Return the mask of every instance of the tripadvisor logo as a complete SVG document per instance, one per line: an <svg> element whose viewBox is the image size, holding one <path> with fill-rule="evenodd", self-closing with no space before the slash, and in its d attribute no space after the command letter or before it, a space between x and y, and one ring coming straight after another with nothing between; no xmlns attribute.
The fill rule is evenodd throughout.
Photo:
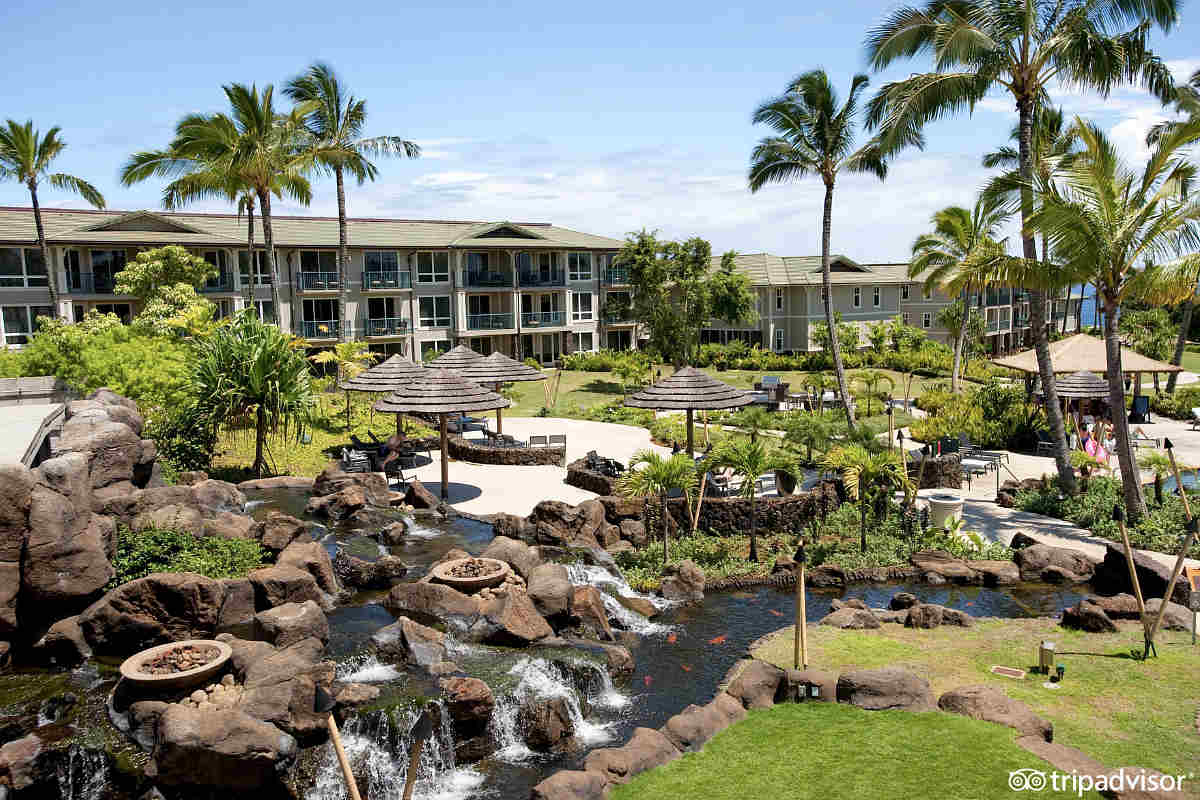
<svg viewBox="0 0 1200 800"><path fill-rule="evenodd" d="M1031 768L1024 768L1009 772L1008 780L1009 788L1015 792L1040 792L1047 789L1057 792L1070 791L1081 797L1088 792L1176 792L1181 790L1185 779L1191 779L1193 775L1165 775L1144 771L1127 771L1123 768L1111 773L1099 775L1039 771Z"/></svg>

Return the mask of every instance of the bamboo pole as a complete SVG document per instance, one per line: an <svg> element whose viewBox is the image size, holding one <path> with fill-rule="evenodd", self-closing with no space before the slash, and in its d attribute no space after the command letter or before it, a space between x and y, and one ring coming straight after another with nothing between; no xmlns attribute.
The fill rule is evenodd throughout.
<svg viewBox="0 0 1200 800"><path fill-rule="evenodd" d="M1129 539L1125 522L1125 516L1123 508L1118 504L1113 507L1112 519L1118 523L1125 552L1130 578L1134 591L1140 617L1143 627L1144 634L1147 633L1145 605L1134 561L1133 551Z"/></svg>
<svg viewBox="0 0 1200 800"><path fill-rule="evenodd" d="M440 439L441 451L441 500L448 500L448 444L447 417L445 413L440 413L439 418Z"/></svg>
<svg viewBox="0 0 1200 800"><path fill-rule="evenodd" d="M794 639L794 669L800 669L802 664L805 670L808 666L808 658L806 628L806 610L805 569L806 555L803 540L801 540L794 558L797 567L796 586L796 617Z"/></svg>
<svg viewBox="0 0 1200 800"><path fill-rule="evenodd" d="M695 535L698 529L699 517L707 481L708 471L706 470L703 475L701 480L700 487L692 523L692 534Z"/></svg>
<svg viewBox="0 0 1200 800"><path fill-rule="evenodd" d="M1186 555L1196 538L1198 526L1192 514L1176 460L1173 451L1173 445L1169 438L1164 440L1164 448L1166 449L1177 484L1177 489L1184 504L1187 534L1184 539L1159 609L1147 633L1143 659L1147 658L1152 651L1157 655L1154 640L1163 620L1175 586L1184 567Z"/></svg>
<svg viewBox="0 0 1200 800"><path fill-rule="evenodd" d="M345 752L338 728L331 712L327 717L327 725L345 781L349 795L351 800L361 800L348 758Z"/></svg>
<svg viewBox="0 0 1200 800"><path fill-rule="evenodd" d="M433 734L433 722L428 710L424 710L410 732L412 742L403 796L403 800L411 800L412 795L415 784L420 761L420 757L425 743Z"/></svg>

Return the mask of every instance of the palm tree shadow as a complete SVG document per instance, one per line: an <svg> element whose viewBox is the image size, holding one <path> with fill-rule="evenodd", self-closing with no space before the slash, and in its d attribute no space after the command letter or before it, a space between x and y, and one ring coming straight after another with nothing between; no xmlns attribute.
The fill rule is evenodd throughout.
<svg viewBox="0 0 1200 800"><path fill-rule="evenodd" d="M614 381L610 381L599 379L595 379L580 387L581 390L595 393L614 394L622 394L622 389L620 383Z"/></svg>

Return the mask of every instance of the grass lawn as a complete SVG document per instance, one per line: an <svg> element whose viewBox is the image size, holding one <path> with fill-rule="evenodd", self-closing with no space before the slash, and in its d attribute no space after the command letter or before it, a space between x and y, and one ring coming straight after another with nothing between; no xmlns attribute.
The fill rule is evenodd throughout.
<svg viewBox="0 0 1200 800"><path fill-rule="evenodd" d="M1200 372L1200 352L1196 352L1189 349L1185 349L1180 365L1186 370L1195 373Z"/></svg>
<svg viewBox="0 0 1200 800"><path fill-rule="evenodd" d="M1056 741L1076 747L1110 767L1141 766L1172 774L1200 773L1200 740L1194 724L1200 702L1200 647L1191 647L1189 633L1163 632L1158 639L1159 658L1141 662L1129 658L1131 648L1141 649L1141 626L1128 622L1116 634L1092 634L1065 630L1049 618L979 622L972 629L944 628L920 631L890 624L873 631L844 631L827 627L809 626L810 665L837 672L856 667L904 666L929 680L935 695L963 685L987 683L1026 703L1054 724ZM990 674L990 666L1003 665L1026 669L1036 661L1036 649L1041 640L1054 641L1067 674L1059 690L1043 689L1044 676L1030 674L1020 681ZM790 669L792 662L792 628L780 631L756 652L757 656ZM1191 790L1200 789L1200 774Z"/></svg>
<svg viewBox="0 0 1200 800"><path fill-rule="evenodd" d="M938 797L947 800L987 800L1013 796L1007 783L1010 771L1025 768L1047 770L1046 763L1015 745L1015 731L1000 726L937 712L915 714L901 711L869 712L840 703L783 704L769 710L751 711L746 719L718 734L701 751L640 775L627 785L614 788L610 800L644 800L673 797L711 800L813 800L836 797L905 800L916 797ZM1077 797L1075 793L1054 793L1048 788L1035 796L1051 798Z"/></svg>

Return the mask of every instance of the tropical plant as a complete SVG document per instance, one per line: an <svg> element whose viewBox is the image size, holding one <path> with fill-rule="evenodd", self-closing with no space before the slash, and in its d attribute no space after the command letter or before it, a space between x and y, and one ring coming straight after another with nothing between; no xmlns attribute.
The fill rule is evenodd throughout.
<svg viewBox="0 0 1200 800"><path fill-rule="evenodd" d="M776 427L776 420L760 405L751 405L741 409L728 420L727 424L739 430L748 436L751 442L756 442L763 431L770 430Z"/></svg>
<svg viewBox="0 0 1200 800"><path fill-rule="evenodd" d="M867 401L866 417L872 416L872 400L880 400L881 403L885 401L888 394L895 386L895 382L887 373L872 369L855 372L852 378L864 387L864 395ZM886 383L887 391L881 391L880 387Z"/></svg>
<svg viewBox="0 0 1200 800"><path fill-rule="evenodd" d="M296 342L274 325L264 323L249 308L235 316L230 324L219 327L209 336L196 341L188 386L193 405L192 412L214 433L221 428L236 430L251 429L255 438L255 459L251 470L259 477L267 466L265 448L268 433L278 433L298 441L311 420L316 405L307 361Z"/></svg>
<svg viewBox="0 0 1200 800"><path fill-rule="evenodd" d="M299 104L287 115L275 110L273 86L268 85L260 92L256 86L235 83L222 87L230 107L230 113L189 114L177 123L174 138L164 150L134 153L122 168L121 179L126 186L155 176L173 178L164 191L164 203L168 208L197 199L215 197L238 203L238 207L252 215L254 206L245 200L252 196L260 213L274 312L280 315L279 281L271 213L271 196L287 197L305 206L311 202L311 187L306 177L316 166L315 153L308 145L303 120L314 109L307 103ZM249 219L251 286L255 272L253 241L253 216Z"/></svg>
<svg viewBox="0 0 1200 800"><path fill-rule="evenodd" d="M0 182L10 180L23 184L30 194L38 246L41 254L42 266L46 273L50 304L54 315L58 314L58 292L57 272L51 256L45 233L38 193L39 185L44 182L57 189L71 192L80 196L88 203L97 208L104 208L105 202L100 192L89 182L70 174L49 172L53 161L62 153L67 144L59 136L61 128L54 126L43 135L34 129L32 119L22 124L9 118L4 126L0 126Z"/></svg>
<svg viewBox="0 0 1200 800"><path fill-rule="evenodd" d="M900 136L892 136L887 147L877 136L856 149L855 130L860 112L859 99L870 80L864 75L854 75L845 103L839 106L839 98L826 73L818 68L799 75L788 84L783 95L764 102L755 111L752 119L755 124L767 124L776 134L760 140L752 152L748 180L750 192L756 192L768 184L785 182L811 175L819 176L825 186L822 224L822 275L825 318L829 331L837 331L833 310L830 265L831 223L834 187L839 173L869 173L882 180L887 176L888 158L902 145L920 145L922 140L919 131L906 141ZM831 336L829 342L834 369L849 429L855 424L838 336Z"/></svg>
<svg viewBox="0 0 1200 800"><path fill-rule="evenodd" d="M116 274L114 291L118 294L131 295L143 301L162 286L183 283L197 289L207 280L218 275L217 268L202 258L191 253L181 246L170 245L141 251Z"/></svg>
<svg viewBox="0 0 1200 800"><path fill-rule="evenodd" d="M338 209L339 241L338 255L339 283L339 319L348 320L346 306L349 265L348 236L344 179L347 171L355 178L360 186L366 181L375 179L379 171L370 158L395 156L413 158L420 157L420 148L414 142L395 136L362 137L367 115L366 100L345 93L337 75L328 64L316 62L304 73L288 82L284 90L291 99L303 105L307 112L304 116L305 129L311 137L310 146L314 149L316 164L332 172L335 178Z"/></svg>
<svg viewBox="0 0 1200 800"><path fill-rule="evenodd" d="M828 453L821 463L824 468L841 474L849 497L858 501L860 509L860 549L864 554L867 550L868 512L880 497L887 501L895 491L903 490L907 495L913 491L913 487L899 455L891 451L871 452L860 444L851 444L834 449Z"/></svg>
<svg viewBox="0 0 1200 800"><path fill-rule="evenodd" d="M1116 85L1139 82L1165 102L1173 98L1174 81L1167 66L1149 47L1153 26L1167 30L1178 20L1177 0L1143 3L1115 0L1064 3L1059 0L932 0L921 6L904 6L891 10L867 37L868 56L874 69L883 70L898 61L926 55L933 57L934 69L885 84L868 105L868 122L879 129L884 139L911 140L926 124L962 110L971 111L990 91L1000 89L1012 97L1018 114L1018 173L1021 178L1022 257L1029 263L1038 261L1033 233L1028 224L1033 208L1032 184L1034 176L1033 124L1036 108L1047 105L1049 91L1056 82L1108 94ZM1066 434L1055 384L1047 331L1045 290L1037 289L1030 294L1032 331L1060 482L1069 493L1075 492L1075 478L1068 459Z"/></svg>
<svg viewBox="0 0 1200 800"><path fill-rule="evenodd" d="M831 414L823 411L809 414L795 414L790 416L785 426L785 441L793 446L805 448L805 463L813 464L813 451L827 452L837 426Z"/></svg>
<svg viewBox="0 0 1200 800"><path fill-rule="evenodd" d="M340 384L360 374L379 358L378 354L370 351L368 343L361 341L338 342L333 348L323 349L308 358L317 365L335 365L337 381ZM345 391L346 407L346 425L348 431L351 426L351 408L350 389Z"/></svg>
<svg viewBox="0 0 1200 800"><path fill-rule="evenodd" d="M618 489L623 496L647 498L653 496L659 497L663 528L664 566L669 560L669 511L667 507L667 498L669 493L676 490L682 492L686 507L690 510L692 497L698 482L697 469L691 457L684 453L666 456L652 450L641 450L634 454L625 473L618 480Z"/></svg>
<svg viewBox="0 0 1200 800"><path fill-rule="evenodd" d="M1139 453L1137 462L1140 469L1152 471L1154 475L1154 492L1156 505L1161 506L1163 502L1163 478L1171 474L1172 469L1169 457L1162 451L1152 449Z"/></svg>
<svg viewBox="0 0 1200 800"><path fill-rule="evenodd" d="M717 446L706 460L709 468L730 468L741 480L739 494L749 501L751 517L749 561L758 562L756 508L758 479L764 474L772 472L782 473L796 479L799 471L794 459L784 451L767 447L764 443L750 439L727 439Z"/></svg>

